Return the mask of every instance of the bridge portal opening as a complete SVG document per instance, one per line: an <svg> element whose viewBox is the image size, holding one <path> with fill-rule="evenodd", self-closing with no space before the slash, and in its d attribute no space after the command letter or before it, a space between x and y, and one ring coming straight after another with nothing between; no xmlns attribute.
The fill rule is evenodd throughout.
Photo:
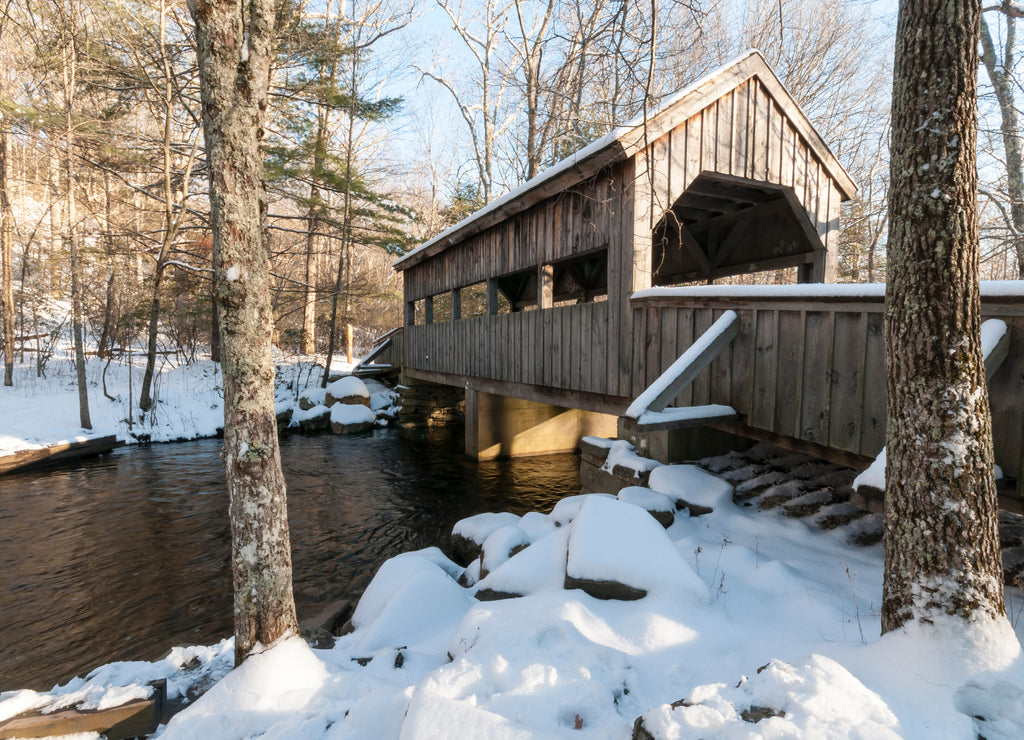
<svg viewBox="0 0 1024 740"><path fill-rule="evenodd" d="M702 282L710 283L719 278L793 267L798 267L798 282L820 281L823 273L826 251L823 243L791 187L711 172L702 172L655 224L652 236L652 285L663 286Z"/></svg>

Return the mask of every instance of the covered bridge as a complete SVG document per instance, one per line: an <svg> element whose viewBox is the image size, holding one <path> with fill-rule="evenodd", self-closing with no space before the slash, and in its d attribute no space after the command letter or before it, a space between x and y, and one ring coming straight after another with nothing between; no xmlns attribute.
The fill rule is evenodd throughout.
<svg viewBox="0 0 1024 740"><path fill-rule="evenodd" d="M858 464L877 454L884 442L884 388L879 391L881 305L877 297L804 300L796 295L757 300L651 290L777 268L794 268L799 283L831 282L836 274L840 203L855 194L857 187L759 53L752 50L674 95L655 112L620 127L396 261L404 277L405 335L392 340L407 381L436 383L466 389L467 453L482 458L573 448L582 433L615 434L616 424L637 397L722 316L731 312L730 327L661 402L681 407L719 405L705 420L719 428ZM686 426L677 422L651 425L651 429ZM1020 416L1014 444L1020 445Z"/></svg>

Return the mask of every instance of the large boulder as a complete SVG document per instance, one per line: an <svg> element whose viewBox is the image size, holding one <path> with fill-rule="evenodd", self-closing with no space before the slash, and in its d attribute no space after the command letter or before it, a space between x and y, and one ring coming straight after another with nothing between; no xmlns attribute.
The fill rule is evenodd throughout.
<svg viewBox="0 0 1024 740"><path fill-rule="evenodd" d="M369 407L371 394L363 381L356 376L345 376L329 384L326 389L325 405L329 407L337 403L352 405L361 405Z"/></svg>
<svg viewBox="0 0 1024 740"><path fill-rule="evenodd" d="M709 596L706 586L684 558L663 528L643 508L613 499L598 497L587 497L573 521L568 543L568 552L564 585L566 589L579 588L596 598L605 599L635 600L644 597L653 590L670 591L684 594L700 602L706 602Z"/></svg>
<svg viewBox="0 0 1024 740"><path fill-rule="evenodd" d="M290 426L294 427L297 426L304 432L311 433L325 431L330 428L330 421L331 413L330 409L322 405L318 405L309 409L294 411L291 418Z"/></svg>
<svg viewBox="0 0 1024 740"><path fill-rule="evenodd" d="M326 395L326 390L318 386L303 390L298 399L298 405L301 410L308 410L319 405L329 405L325 403Z"/></svg>
<svg viewBox="0 0 1024 740"><path fill-rule="evenodd" d="M343 404L339 403L332 406L330 412L330 424L332 431L336 434L350 434L371 429L375 422L375 414L367 406L352 404Z"/></svg>
<svg viewBox="0 0 1024 740"><path fill-rule="evenodd" d="M530 543L527 533L516 525L499 527L487 537L482 546L480 560L481 558L480 579L486 578L488 574L507 561L514 555L527 547Z"/></svg>
<svg viewBox="0 0 1024 740"><path fill-rule="evenodd" d="M520 519L517 515L507 512L499 513L483 513L460 520L453 528L451 538L451 544L454 560L464 566L468 565L480 556L482 545L489 535L497 529L504 526L516 525Z"/></svg>
<svg viewBox="0 0 1024 740"><path fill-rule="evenodd" d="M620 501L638 506L646 511L667 530L674 522L675 518L676 505L668 496L645 487L629 486L620 490L617 497Z"/></svg>

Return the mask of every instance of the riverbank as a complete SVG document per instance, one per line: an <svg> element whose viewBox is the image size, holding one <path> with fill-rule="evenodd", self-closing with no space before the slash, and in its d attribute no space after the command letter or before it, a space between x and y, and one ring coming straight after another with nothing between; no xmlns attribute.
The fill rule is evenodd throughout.
<svg viewBox="0 0 1024 740"><path fill-rule="evenodd" d="M354 629L328 649L312 649L299 639L283 640L229 673L230 643L178 650L162 662L112 664L52 692L10 692L0 697L0 717L17 710L79 702L92 707L146 689L153 678L167 677L170 698L194 697L199 686L210 689L161 729L162 738L206 737L397 738L705 737L1020 738L1024 732L1024 673L1017 636L1008 629L940 623L933 632L913 630L880 637L882 547L849 545L849 532L820 530L776 513L743 506L730 483L690 466L662 466L651 473L652 492L628 488L619 498L599 495L566 498L549 513L479 515L454 526L464 540L483 541L483 554L464 567L436 548L409 552L386 561L366 590L352 619ZM1019 593L1009 590L1012 625L1022 629ZM610 599L595 596L612 582L627 588ZM694 518L680 501L712 510ZM645 509L670 516L664 529Z"/></svg>
<svg viewBox="0 0 1024 740"><path fill-rule="evenodd" d="M145 366L145 356L134 355L131 362L126 356L109 363L93 356L87 360L88 393L92 430L81 428L78 406L78 392L73 367L69 358L51 360L44 376L38 376L33 363L16 364L14 387L0 386L0 458L57 444L82 442L112 435L125 444L179 441L215 437L223 425L223 390L219 364L208 360L178 365L169 358L161 358L154 384L156 402L150 412L144 413L138 409L139 389ZM316 357L277 353L275 395L278 412L289 409L300 412L299 399L304 390L319 386L322 368ZM374 410L386 409L395 398L389 389L378 381L366 379ZM332 376L351 372L352 364L336 361L332 365Z"/></svg>

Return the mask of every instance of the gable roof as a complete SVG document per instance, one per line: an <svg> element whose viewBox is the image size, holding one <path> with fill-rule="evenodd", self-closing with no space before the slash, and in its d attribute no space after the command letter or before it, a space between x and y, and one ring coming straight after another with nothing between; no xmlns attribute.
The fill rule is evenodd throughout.
<svg viewBox="0 0 1024 740"><path fill-rule="evenodd" d="M639 115L505 194L395 261L392 265L399 271L407 269L430 257L527 209L545 199L588 179L606 166L632 157L643 148L748 80L757 78L820 162L837 187L844 201L850 198L857 192L857 186L759 52L751 49L666 99L652 114Z"/></svg>

